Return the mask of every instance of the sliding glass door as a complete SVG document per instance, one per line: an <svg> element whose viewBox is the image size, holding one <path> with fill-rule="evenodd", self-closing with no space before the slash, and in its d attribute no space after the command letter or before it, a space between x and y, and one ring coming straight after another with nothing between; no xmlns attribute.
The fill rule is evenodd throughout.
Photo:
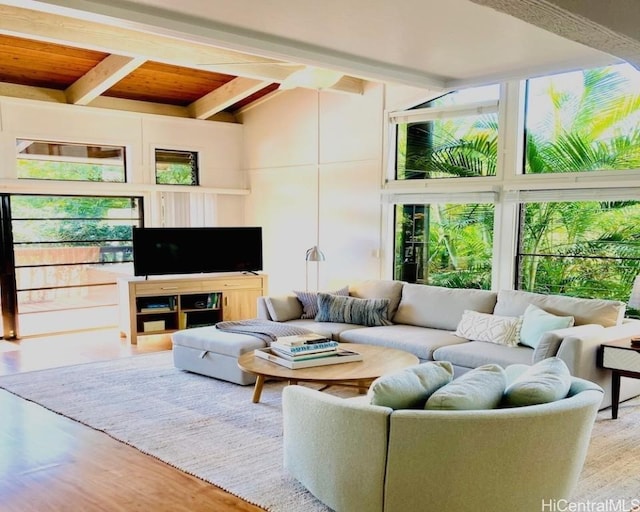
<svg viewBox="0 0 640 512"><path fill-rule="evenodd" d="M117 277L132 274L132 227L142 225L142 198L15 194L2 197L2 306L5 338L21 337L117 325Z"/></svg>

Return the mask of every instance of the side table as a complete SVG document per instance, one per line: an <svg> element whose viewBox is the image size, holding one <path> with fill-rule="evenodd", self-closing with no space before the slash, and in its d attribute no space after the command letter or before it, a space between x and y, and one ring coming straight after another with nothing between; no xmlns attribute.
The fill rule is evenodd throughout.
<svg viewBox="0 0 640 512"><path fill-rule="evenodd" d="M603 343L600 347L598 354L598 366L612 371L612 419L616 419L618 415L618 411L620 390L620 380L622 376L633 378L640 379L640 347L632 346L629 338Z"/></svg>

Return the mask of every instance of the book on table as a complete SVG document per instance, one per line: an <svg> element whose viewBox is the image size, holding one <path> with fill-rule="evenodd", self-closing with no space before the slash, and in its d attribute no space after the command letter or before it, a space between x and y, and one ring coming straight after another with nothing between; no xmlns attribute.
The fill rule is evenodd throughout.
<svg viewBox="0 0 640 512"><path fill-rule="evenodd" d="M303 353L307 354L335 350L340 345L335 341L330 340L322 342L291 346L291 345L282 344L277 341L271 342L270 346L280 351L291 355Z"/></svg>
<svg viewBox="0 0 640 512"><path fill-rule="evenodd" d="M254 349L255 356L272 362L290 369L298 369L344 363L363 361L363 357L360 353L345 349L339 348L331 356L318 357L300 360L289 360L284 358L270 348Z"/></svg>
<svg viewBox="0 0 640 512"><path fill-rule="evenodd" d="M298 346L317 343L331 341L331 339L325 336L314 333L310 333L306 334L285 336L281 336L277 337L275 341L281 345L294 346Z"/></svg>
<svg viewBox="0 0 640 512"><path fill-rule="evenodd" d="M273 346L273 343L270 348L274 354L291 361L298 361L307 359L311 359L321 357L327 357L335 355L339 349L337 347L326 349L319 351L292 353L285 351Z"/></svg>

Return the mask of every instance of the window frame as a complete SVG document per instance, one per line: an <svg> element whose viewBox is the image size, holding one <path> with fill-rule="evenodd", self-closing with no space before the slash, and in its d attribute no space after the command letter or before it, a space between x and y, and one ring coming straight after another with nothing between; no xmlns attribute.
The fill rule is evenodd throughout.
<svg viewBox="0 0 640 512"><path fill-rule="evenodd" d="M382 188L383 202L384 250L382 264L382 275L386 278L392 278L394 269L394 242L395 238L394 205L400 199L412 204L441 194L444 203L452 197L462 197L466 194L489 192L495 193L494 250L492 280L492 290L514 289L517 282L516 273L519 219L518 210L522 199L534 194L549 201L561 201L565 198L587 198L596 193L599 198L608 197L620 199L619 192L624 191L636 200L640 197L640 169L617 171L600 170L587 173L529 174L524 175L524 136L526 80L512 80L501 83L498 119L498 154L496 176L461 180L454 178L444 178L436 180L395 180L395 157L397 153L395 137L395 120L400 119L410 110L387 111L384 172L385 180ZM441 91L432 97L441 96ZM428 98L416 103L424 103Z"/></svg>
<svg viewBox="0 0 640 512"><path fill-rule="evenodd" d="M164 147L153 147L153 181L156 185L163 186L196 187L200 187L200 153L198 150L170 148ZM188 154L194 163L191 164L191 183L166 183L158 181L158 153L161 152L179 154Z"/></svg>

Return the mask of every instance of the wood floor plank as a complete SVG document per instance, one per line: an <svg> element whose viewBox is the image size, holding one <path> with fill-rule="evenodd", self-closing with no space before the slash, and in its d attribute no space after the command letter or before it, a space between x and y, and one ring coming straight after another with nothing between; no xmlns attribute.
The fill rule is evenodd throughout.
<svg viewBox="0 0 640 512"><path fill-rule="evenodd" d="M240 499L214 486L143 453L102 433L0 389L0 507L3 512L91 512L95 511L116 512L132 511L177 512L258 512L264 510ZM14 373L23 369L43 366L29 360L28 349L20 355L14 350L2 350L0 354L0 373ZM96 360L104 360L105 346L103 341L96 345ZM89 340L83 348L84 359L90 353ZM64 353L65 348L63 343L57 348ZM69 361L75 361L77 357L70 354ZM114 338L113 343L122 343Z"/></svg>

